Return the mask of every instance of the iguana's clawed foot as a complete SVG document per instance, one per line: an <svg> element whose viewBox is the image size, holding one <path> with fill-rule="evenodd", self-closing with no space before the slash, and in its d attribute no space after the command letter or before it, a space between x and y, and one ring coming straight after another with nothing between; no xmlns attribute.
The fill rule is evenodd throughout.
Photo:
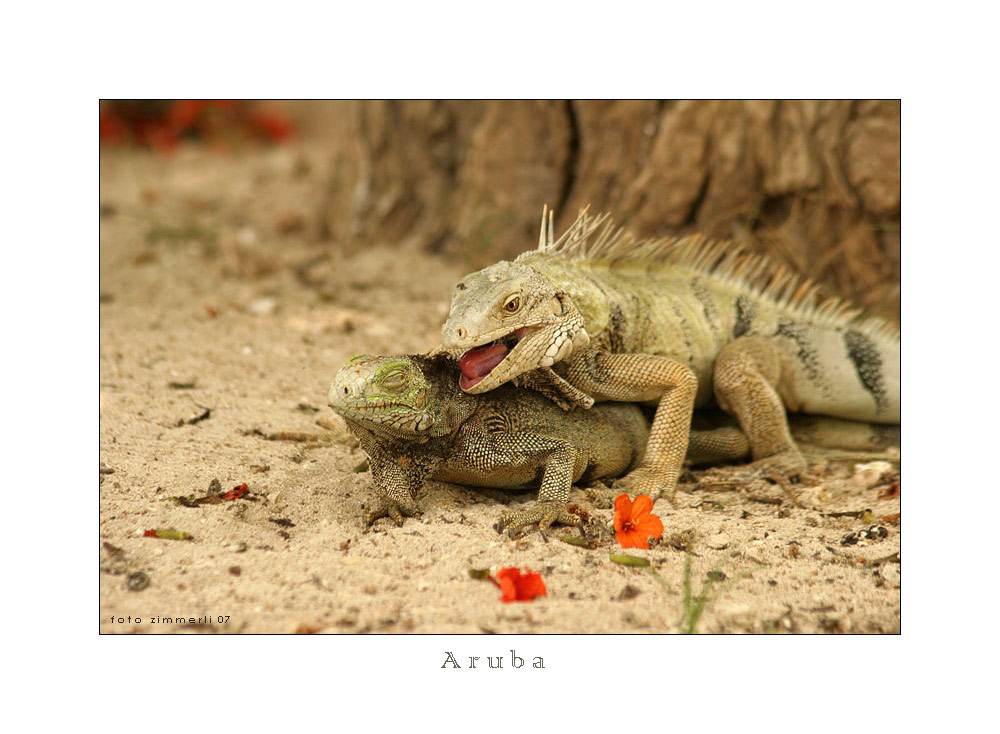
<svg viewBox="0 0 1000 734"><path fill-rule="evenodd" d="M779 485L787 491L792 491L792 485L814 483L817 479L807 473L808 465L800 451L796 447L742 466L718 468L708 471L698 484L698 488L739 488L757 480L769 480Z"/></svg>
<svg viewBox="0 0 1000 734"><path fill-rule="evenodd" d="M543 368L526 373L514 378L511 382L521 387L534 390L546 396L564 410L571 411L578 408L583 409L590 409L594 404L594 399L589 395L571 385L550 368Z"/></svg>
<svg viewBox="0 0 1000 734"><path fill-rule="evenodd" d="M385 497L378 499L365 515L365 526L369 528L378 518L389 517L397 527L404 525L404 517L418 517L422 516L422 510L414 503L399 502Z"/></svg>
<svg viewBox="0 0 1000 734"><path fill-rule="evenodd" d="M503 514L493 527L499 534L506 530L511 539L517 537L519 529L529 526L536 526L544 541L548 539L546 533L552 524L557 523L577 526L583 535L583 521L581 517L570 512L567 503L555 501L537 501L530 509Z"/></svg>
<svg viewBox="0 0 1000 734"><path fill-rule="evenodd" d="M662 473L649 466L640 466L624 477L614 481L613 486L616 491L625 492L633 496L644 494L649 496L654 502L662 496L674 505L675 486L669 486L664 482Z"/></svg>

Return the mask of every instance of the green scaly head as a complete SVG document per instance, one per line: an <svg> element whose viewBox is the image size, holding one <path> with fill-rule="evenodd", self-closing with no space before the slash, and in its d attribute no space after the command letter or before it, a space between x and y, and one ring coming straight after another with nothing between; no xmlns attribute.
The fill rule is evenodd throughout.
<svg viewBox="0 0 1000 734"><path fill-rule="evenodd" d="M383 356L359 355L350 359L338 372L328 393L328 403L333 410L348 420L364 424L372 429L380 429L401 437L439 436L449 433L455 426L455 403L448 398L450 393L461 393L453 387L454 376L448 372L447 363L443 358L433 359L421 356Z"/></svg>

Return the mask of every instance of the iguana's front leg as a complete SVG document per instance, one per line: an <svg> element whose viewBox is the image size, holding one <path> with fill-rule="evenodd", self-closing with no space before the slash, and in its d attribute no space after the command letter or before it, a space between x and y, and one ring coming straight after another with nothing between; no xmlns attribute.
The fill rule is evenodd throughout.
<svg viewBox="0 0 1000 734"><path fill-rule="evenodd" d="M665 493L671 501L687 448L691 421L697 389L697 377L688 367L667 357L644 354L620 354L589 350L571 358L564 372L565 379L575 387L599 400L634 402L645 401L659 401L642 463L622 481L634 492L648 494L654 501Z"/></svg>
<svg viewBox="0 0 1000 734"><path fill-rule="evenodd" d="M365 514L365 523L368 527L381 517L388 517L398 526L403 526L404 517L418 517L423 513L415 501L416 494L431 471L422 467L402 466L398 463L399 459L394 460L384 456L378 457L370 456L369 461L371 469L374 487L377 498L374 504Z"/></svg>
<svg viewBox="0 0 1000 734"><path fill-rule="evenodd" d="M423 513L415 501L417 492L442 459L437 457L414 455L402 450L395 452L386 451L381 442L374 437L372 433L353 422L349 422L348 427L357 438L368 457L376 498L374 505L368 509L364 516L365 525L369 526L382 517L388 517L398 526L402 526L406 517L418 517ZM400 448L407 448L404 443Z"/></svg>
<svg viewBox="0 0 1000 734"><path fill-rule="evenodd" d="M518 529L535 524L544 538L547 530L554 523L581 525L581 519L568 511L569 492L573 479L575 466L580 457L576 449L568 442L525 431L508 433L478 433L465 443L467 461L476 471L489 472L501 467L516 471L520 469L544 469L537 500L530 509L503 514L494 527L499 532L506 530L512 539Z"/></svg>

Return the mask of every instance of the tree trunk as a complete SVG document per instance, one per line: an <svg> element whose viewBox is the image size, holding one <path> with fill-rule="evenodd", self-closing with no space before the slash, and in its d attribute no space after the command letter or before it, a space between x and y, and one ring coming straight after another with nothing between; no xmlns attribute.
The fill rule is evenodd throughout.
<svg viewBox="0 0 1000 734"><path fill-rule="evenodd" d="M640 237L699 231L711 237L734 239L829 286L832 291L898 320L900 256L900 105L898 101L369 101L331 103L324 127L333 150L327 195L321 213L323 233L338 242L354 243L417 241L428 250L461 259L470 270L534 247L542 204L556 208L557 230L570 224L582 206L610 214Z"/></svg>

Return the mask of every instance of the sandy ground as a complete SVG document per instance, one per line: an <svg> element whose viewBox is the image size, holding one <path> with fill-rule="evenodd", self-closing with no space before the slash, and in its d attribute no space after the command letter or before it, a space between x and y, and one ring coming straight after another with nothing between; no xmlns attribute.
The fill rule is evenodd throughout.
<svg viewBox="0 0 1000 734"><path fill-rule="evenodd" d="M657 574L611 563L608 548L588 550L533 535L514 542L490 528L500 511L529 503L531 493L513 495L431 482L420 499L426 515L399 528L381 522L368 531L361 525L362 505L369 497L367 475L354 470L364 457L342 429L325 446L266 439L276 431L318 432L317 418L339 421L324 404L329 382L340 365L355 353L411 353L434 346L452 286L464 265L424 255L415 242L363 249L319 241L312 230L326 177L326 160L319 149L301 145L225 157L191 148L169 159L142 152L108 151L101 159L100 368L100 631L105 632L650 633L681 631L685 558L690 558L695 593L715 571L723 575L696 628L701 632L899 632L901 566L890 556L899 550L899 499L879 499L888 481L879 471L857 472L847 463L833 465L822 486L803 491L795 503L776 490L694 491L692 481L682 485L676 506L656 505L667 530L659 547L628 552L651 560ZM542 573L549 595L530 603L502 604L493 585L469 577L468 570L527 566ZM216 478L224 491L246 482L251 493L243 499L185 508L167 498L205 495ZM843 546L842 538L873 523L857 514L866 509L887 529L886 537ZM609 524L608 493L575 489L573 497ZM167 527L192 534L191 541L142 537L145 530Z"/></svg>

